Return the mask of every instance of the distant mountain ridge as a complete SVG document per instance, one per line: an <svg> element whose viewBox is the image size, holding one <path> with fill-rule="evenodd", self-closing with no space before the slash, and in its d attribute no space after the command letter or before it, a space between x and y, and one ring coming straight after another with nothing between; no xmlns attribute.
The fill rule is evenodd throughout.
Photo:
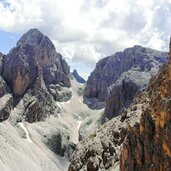
<svg viewBox="0 0 171 171"><path fill-rule="evenodd" d="M102 59L97 63L95 68L89 77L87 81L85 90L84 95L84 101L87 105L93 109L96 109L105 107L105 114L104 118L110 119L115 116L116 116L121 112L124 107L128 107L137 93L145 89L151 77L155 75L158 71L160 66L168 62L168 52L162 52L137 45L136 44L133 48L128 48L121 52L118 52L113 55Z"/></svg>
<svg viewBox="0 0 171 171"><path fill-rule="evenodd" d="M76 80L80 83L84 84L86 82L84 78L81 77L78 73L76 69L74 69L72 73L72 74Z"/></svg>

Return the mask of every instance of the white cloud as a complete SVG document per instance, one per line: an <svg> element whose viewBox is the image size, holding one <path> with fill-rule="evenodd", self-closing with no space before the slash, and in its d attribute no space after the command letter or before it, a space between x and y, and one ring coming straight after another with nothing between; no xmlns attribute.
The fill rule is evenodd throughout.
<svg viewBox="0 0 171 171"><path fill-rule="evenodd" d="M0 0L0 29L2 30L20 33L22 34L31 28L36 27L49 36L54 42L58 51L67 59L72 62L81 62L92 68L99 59L128 47L139 44L160 50L167 50L168 39L171 28L171 22L170 18L171 14L171 0L121 0L117 1L111 0L38 0Z"/></svg>

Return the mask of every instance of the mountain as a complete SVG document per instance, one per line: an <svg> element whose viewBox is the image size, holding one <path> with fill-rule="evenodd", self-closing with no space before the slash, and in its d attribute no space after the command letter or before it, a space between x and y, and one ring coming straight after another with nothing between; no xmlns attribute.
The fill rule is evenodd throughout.
<svg viewBox="0 0 171 171"><path fill-rule="evenodd" d="M62 95L58 95L58 99L63 99L59 97L66 94L66 98L62 100L68 100L71 96L71 92L64 87L71 87L70 78L70 70L68 65L59 53L57 53L55 47L49 38L36 29L31 29L21 37L17 44L8 54L3 57L2 76L5 81L10 89L10 91L14 98L14 105L18 104L19 102L23 102L23 107L25 112L23 114L25 119L29 122L33 122L43 120L48 116L56 113L59 109L56 105L55 100L57 100L56 96L57 92L63 91ZM65 91L62 90L65 89Z"/></svg>
<svg viewBox="0 0 171 171"><path fill-rule="evenodd" d="M128 129L127 138L125 139L121 153L120 166L120 171L137 170L155 171L160 170L170 170L171 168L171 108L171 39L170 42L170 60L169 65L164 65L160 70L157 76L153 78L150 82L147 90L149 102L143 112L141 116L140 122L135 126Z"/></svg>
<svg viewBox="0 0 171 171"><path fill-rule="evenodd" d="M159 67L163 64L168 62L168 53L158 51L140 46L137 45L133 47L125 49L123 52L118 52L111 56L102 59L97 63L95 68L89 77L86 86L84 94L84 101L89 107L93 109L97 109L105 107L105 111L103 119L103 122L116 116L125 108L128 108L135 96L137 95L145 89L151 77L158 73Z"/></svg>
<svg viewBox="0 0 171 171"><path fill-rule="evenodd" d="M84 84L86 82L78 73L76 69L74 69L72 73L73 77L80 83Z"/></svg>
<svg viewBox="0 0 171 171"><path fill-rule="evenodd" d="M72 156L71 163L69 167L69 171L85 170L90 171L106 170L109 171L114 170L129 171L138 170L157 171L161 170L163 171L171 169L171 140L170 136L171 130L170 122L171 110L171 42L170 45L170 63L162 66L159 71L158 74L151 79L145 91L141 93L134 99L132 104L119 115L103 124L100 128L95 130L90 136L82 140L77 146L75 151Z"/></svg>
<svg viewBox="0 0 171 171"><path fill-rule="evenodd" d="M14 48L6 55L0 54L0 121L2 122L1 127L1 135L0 135L2 151L7 148L11 149L11 155L16 156L17 159L13 159L13 163L15 163L13 170L24 170L27 165L24 160L20 167L19 161L22 161L21 156L21 151L26 160L28 159L34 170L41 170L41 162L47 161L58 170L60 166L56 166L55 162L60 163L54 158L54 154L58 155L58 159L59 161L59 156L66 157L63 161L66 168L68 163L67 159L75 149L75 144L70 139L70 135L68 132L68 126L59 123L59 117L62 110L58 103L59 102L65 102L71 99L72 93L70 89L71 85L70 76L70 67L59 53L57 53L55 47L50 39L44 35L37 29L31 29L21 37ZM35 145L27 147L24 143L18 147L20 150L13 149L14 143L18 144L20 141L23 142L23 138L27 138L28 142L31 142ZM26 153L31 154L32 148L35 148L35 159L38 155L42 161L33 164L32 159ZM11 170L10 162L6 160L6 166L0 163L0 170ZM30 123L30 130L32 130L32 137L29 136L27 125ZM3 153L2 153L4 159L9 157ZM26 148L27 152L23 152L22 148ZM37 129L33 126L37 125ZM51 153L47 151L51 149ZM43 156L39 156L39 152ZM8 127L11 131L8 132ZM3 145L5 140L6 145ZM53 121L50 120L54 117ZM37 137L34 137L35 133Z"/></svg>

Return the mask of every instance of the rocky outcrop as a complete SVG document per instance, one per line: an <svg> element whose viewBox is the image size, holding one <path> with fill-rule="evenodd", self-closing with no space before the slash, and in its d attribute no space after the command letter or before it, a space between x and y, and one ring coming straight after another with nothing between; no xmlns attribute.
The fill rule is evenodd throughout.
<svg viewBox="0 0 171 171"><path fill-rule="evenodd" d="M49 93L54 97L55 101L57 101L61 102L65 101L65 102L71 99L72 95L72 93L68 88L60 86L59 84L53 85L55 84L52 84L48 86Z"/></svg>
<svg viewBox="0 0 171 171"><path fill-rule="evenodd" d="M169 63L169 66L164 65L156 77L150 81L149 86L147 90L149 102L147 106L144 110L141 117L140 123L135 126L128 129L128 133L123 145L120 162L120 167L121 171L136 170L156 171L160 171L171 170L171 110L171 82L170 75L171 69L170 67L171 63ZM171 52L170 54L170 60L171 58Z"/></svg>
<svg viewBox="0 0 171 171"><path fill-rule="evenodd" d="M129 107L135 97L147 87L148 80L150 80L151 76L151 74L147 72L132 71L128 71L128 72L122 74L118 80L108 88L108 98L106 101L105 111L103 117L102 122L104 122L113 118L114 117L118 116L123 110L124 109Z"/></svg>
<svg viewBox="0 0 171 171"><path fill-rule="evenodd" d="M23 115L26 121L30 122L30 123L38 121L42 121L46 119L48 116L52 115L56 116L59 111L59 108L58 108L54 99L52 95L49 93L42 76L41 75L37 77L35 82L31 89L28 90L27 93L25 93L22 99L24 106L24 111Z"/></svg>
<svg viewBox="0 0 171 171"><path fill-rule="evenodd" d="M76 145L73 143L69 142L69 139L70 135L62 130L58 130L57 133L51 133L51 135L48 135L46 144L48 145L48 146L53 152L62 157L70 158L72 153L73 153L74 149L75 151Z"/></svg>
<svg viewBox="0 0 171 171"><path fill-rule="evenodd" d="M72 73L72 76L80 83L84 84L86 82L85 79L82 78L78 73L76 69L74 69Z"/></svg>
<svg viewBox="0 0 171 171"><path fill-rule="evenodd" d="M21 45L16 47L12 49L8 55L4 57L3 72L3 77L6 81L11 89L12 92L15 97L23 96L24 94L28 89L35 81L35 80L38 75L38 71L36 65L35 56L35 52L32 46L27 44L23 44Z"/></svg>
<svg viewBox="0 0 171 171"><path fill-rule="evenodd" d="M168 62L168 54L166 53L135 45L133 48L126 49L122 52L118 52L112 56L110 56L100 60L97 64L96 67L89 77L87 83L84 94L85 101L91 108L95 109L100 108L105 106L104 102L108 103L106 105L105 115L109 120L113 114L113 116L117 116L121 110L122 112L123 107L127 107L132 101L134 96L139 91L143 90L147 85L150 78L157 73L160 65ZM117 99L114 95L121 97L118 105ZM129 95L130 97L128 101L127 91L131 93ZM128 88L133 88L130 86L134 86L134 90Z"/></svg>
<svg viewBox="0 0 171 171"><path fill-rule="evenodd" d="M4 120L8 119L8 118L10 115L10 113L13 107L13 99L11 95L9 94L8 94L4 95L4 96L0 98L0 122L4 121Z"/></svg>
<svg viewBox="0 0 171 171"><path fill-rule="evenodd" d="M53 44L49 38L45 36L40 32L36 29L32 29L25 34L24 34L18 42L16 47L12 49L8 55L4 57L3 70L3 77L7 82L11 89L14 96L18 97L22 97L25 93L35 81L39 74L43 74L43 78L46 85L52 84L63 83L64 86L70 86L69 73L69 68L67 64L60 54L57 53Z"/></svg>

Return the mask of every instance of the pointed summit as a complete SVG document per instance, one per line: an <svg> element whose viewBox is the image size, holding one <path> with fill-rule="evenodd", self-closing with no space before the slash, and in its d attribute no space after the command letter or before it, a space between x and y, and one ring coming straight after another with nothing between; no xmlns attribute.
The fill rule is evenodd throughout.
<svg viewBox="0 0 171 171"><path fill-rule="evenodd" d="M46 36L41 33L38 29L34 28L32 29L31 29L23 35L17 43L17 45L26 44L28 44L35 47L39 46L41 48L45 48L46 46L50 47L50 48L55 50L55 47L50 39Z"/></svg>
<svg viewBox="0 0 171 171"><path fill-rule="evenodd" d="M82 83L82 84L86 82L78 73L76 69L74 69L72 73L72 74L77 81L77 82Z"/></svg>

